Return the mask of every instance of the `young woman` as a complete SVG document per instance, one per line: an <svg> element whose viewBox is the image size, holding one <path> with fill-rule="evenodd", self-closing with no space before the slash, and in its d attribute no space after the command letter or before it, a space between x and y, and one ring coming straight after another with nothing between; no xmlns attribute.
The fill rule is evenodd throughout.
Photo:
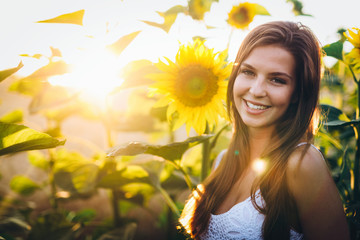
<svg viewBox="0 0 360 240"><path fill-rule="evenodd" d="M341 200L321 152L311 144L317 123L317 109L321 70L321 49L317 39L306 26L290 22L270 22L257 27L249 33L240 46L229 81L227 105L233 124L233 135L228 149L215 160L214 169L210 175L193 193L183 211L180 222L190 235L196 239L266 239L327 239L349 239L349 234ZM253 165L259 163L265 165L265 170L260 173L254 170Z"/></svg>

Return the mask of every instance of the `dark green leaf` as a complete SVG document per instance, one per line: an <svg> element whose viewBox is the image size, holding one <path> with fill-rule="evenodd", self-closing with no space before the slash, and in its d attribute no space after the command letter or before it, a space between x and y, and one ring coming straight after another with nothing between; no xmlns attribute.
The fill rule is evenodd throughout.
<svg viewBox="0 0 360 240"><path fill-rule="evenodd" d="M41 187L26 176L16 176L14 177L13 177L10 183L10 188L15 192L22 195L26 196L30 195L35 192L35 190L39 189Z"/></svg>
<svg viewBox="0 0 360 240"><path fill-rule="evenodd" d="M145 144L138 142L131 142L125 145L119 146L114 148L109 151L108 156L131 155L135 155L145 153L159 156L164 158L164 159L172 161L181 159L184 152L188 149L200 143L213 136L214 135L203 135L199 136L191 137L186 140L182 142L177 142L165 145L151 145Z"/></svg>
<svg viewBox="0 0 360 240"><path fill-rule="evenodd" d="M85 11L86 10L81 10L74 12L60 15L54 18L49 19L45 20L38 21L37 23L53 23L70 24L83 25L83 18Z"/></svg>
<svg viewBox="0 0 360 240"><path fill-rule="evenodd" d="M16 68L15 66L14 68L13 68L0 71L0 82L1 82L16 72L23 67L23 63L21 61Z"/></svg>
<svg viewBox="0 0 360 240"><path fill-rule="evenodd" d="M47 134L39 132L22 125L3 123L0 122L0 156L2 155L31 150L52 148L61 145L65 144L65 141L60 141L52 137Z"/></svg>
<svg viewBox="0 0 360 240"><path fill-rule="evenodd" d="M335 120L333 121L325 122L324 125L327 126L336 127L352 125L356 125L360 123L360 120L343 121L341 120Z"/></svg>
<svg viewBox="0 0 360 240"><path fill-rule="evenodd" d="M20 109L16 110L15 110L5 115L0 118L0 122L9 123L21 123L23 120L23 111Z"/></svg>
<svg viewBox="0 0 360 240"><path fill-rule="evenodd" d="M76 214L72 220L72 222L86 223L89 222L94 219L96 215L96 211L93 209L84 209L80 211L76 213Z"/></svg>
<svg viewBox="0 0 360 240"><path fill-rule="evenodd" d="M329 56L330 56L335 58L339 60L343 60L343 42L340 40L338 41L324 46L323 49L328 57Z"/></svg>
<svg viewBox="0 0 360 240"><path fill-rule="evenodd" d="M303 5L301 1L297 0L287 0L287 2L289 2L293 4L293 8L292 10L296 17L297 16L311 16L311 15L303 13Z"/></svg>
<svg viewBox="0 0 360 240"><path fill-rule="evenodd" d="M130 44L141 31L138 31L131 33L122 37L114 43L110 45L107 46L108 49L118 55L120 55L125 48Z"/></svg>

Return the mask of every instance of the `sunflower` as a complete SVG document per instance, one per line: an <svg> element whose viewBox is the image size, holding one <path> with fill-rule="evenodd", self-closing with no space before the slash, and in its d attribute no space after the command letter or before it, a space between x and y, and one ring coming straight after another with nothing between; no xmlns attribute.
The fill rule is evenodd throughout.
<svg viewBox="0 0 360 240"><path fill-rule="evenodd" d="M354 47L351 51L351 52L346 55L346 61L350 64L354 65L354 67L356 71L360 71L360 29L358 28L352 28L358 32L356 33L354 32L349 29L348 28L349 35L347 35L344 31L344 35L347 39Z"/></svg>
<svg viewBox="0 0 360 240"><path fill-rule="evenodd" d="M181 45L174 62L166 58L167 63L160 61L156 65L161 72L150 76L155 82L150 88L150 94L161 93L163 96L156 105L163 106L168 104L167 117L168 121L173 121L175 130L186 122L186 129L188 134L192 126L198 134L204 134L207 123L211 130L217 122L219 117L226 117L226 111L224 105L224 101L226 97L227 85L226 80L230 73L232 64L228 64L225 60L228 52L214 53L214 49L210 49L205 46L203 41L197 39L193 42L186 45Z"/></svg>
<svg viewBox="0 0 360 240"><path fill-rule="evenodd" d="M227 20L230 25L236 28L243 29L247 29L249 25L253 20L253 19L256 14L256 4L245 2L246 3L241 3L237 6L233 6L232 10L229 12L228 16L228 20Z"/></svg>
<svg viewBox="0 0 360 240"><path fill-rule="evenodd" d="M189 13L192 18L197 20L201 20L204 18L204 14L210 10L212 2L212 0L190 0L188 4L189 9Z"/></svg>

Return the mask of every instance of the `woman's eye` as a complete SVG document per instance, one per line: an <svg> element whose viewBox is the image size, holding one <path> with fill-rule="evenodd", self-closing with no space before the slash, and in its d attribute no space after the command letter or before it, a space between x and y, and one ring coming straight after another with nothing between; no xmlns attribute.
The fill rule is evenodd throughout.
<svg viewBox="0 0 360 240"><path fill-rule="evenodd" d="M279 84L286 84L286 81L280 78L274 78L270 80L273 82Z"/></svg>
<svg viewBox="0 0 360 240"><path fill-rule="evenodd" d="M255 75L254 72L253 72L249 70L243 69L245 70L241 70L241 73L245 75L251 76Z"/></svg>

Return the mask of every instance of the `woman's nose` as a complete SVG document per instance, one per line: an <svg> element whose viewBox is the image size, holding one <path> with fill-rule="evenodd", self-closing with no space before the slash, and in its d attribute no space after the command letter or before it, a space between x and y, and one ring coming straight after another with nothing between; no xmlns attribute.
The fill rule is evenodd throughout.
<svg viewBox="0 0 360 240"><path fill-rule="evenodd" d="M265 81L259 77L256 79L255 79L250 87L249 92L251 94L255 97L264 97L266 96Z"/></svg>

